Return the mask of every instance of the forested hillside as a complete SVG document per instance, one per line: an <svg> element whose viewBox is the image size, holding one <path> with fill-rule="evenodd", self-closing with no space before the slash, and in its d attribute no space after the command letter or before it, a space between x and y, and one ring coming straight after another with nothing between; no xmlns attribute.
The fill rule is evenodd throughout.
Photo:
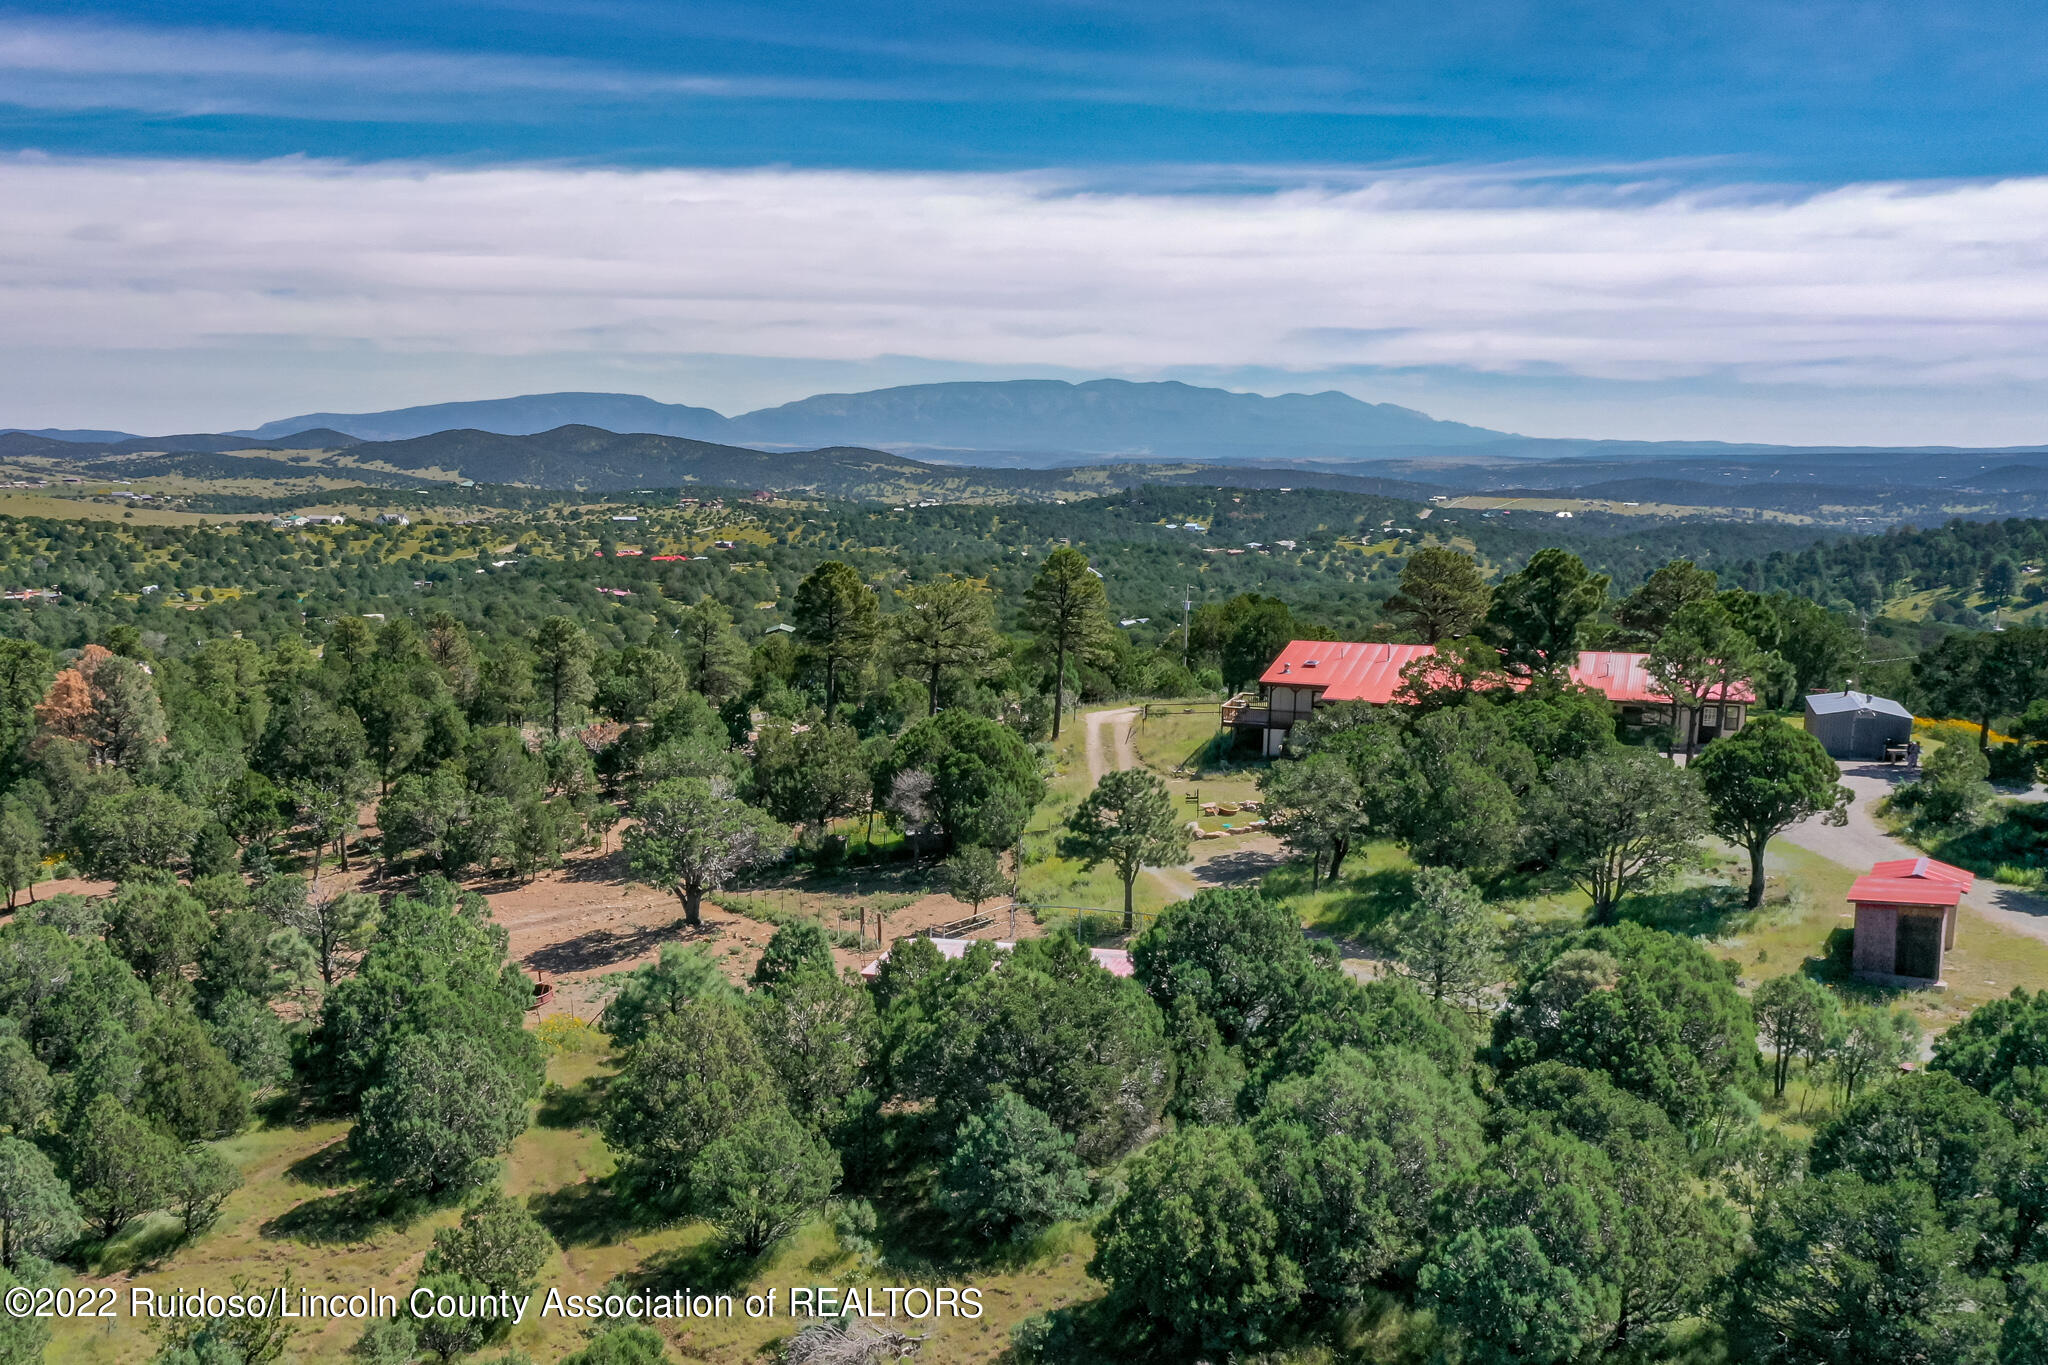
<svg viewBox="0 0 2048 1365"><path fill-rule="evenodd" d="M1797 830L1845 817L1849 794L1818 740L1765 714L1703 746L1685 736L1731 682L1778 708L1865 674L1864 624L1829 595L1772 589L1774 529L1663 523L1665 553L1621 518L1526 525L1353 493L1150 486L1100 499L896 508L691 492L325 523L0 520L0 566L31 595L0 614L0 1004L0 1209L13 1209L0 1274L31 1288L275 1270L330 1286L335 1245L430 1309L255 1329L223 1313L162 1333L57 1325L50 1349L167 1364L540 1358L601 1362L901 1349L920 1331L958 1360L1585 1361L1838 1363L1841 1340L1904 1342L1897 1360L2029 1365L2048 1320L2036 1181L2046 1132L2025 1077L2042 1047L2048 944L1970 911L1945 992L1903 993L1856 980L1835 912L1848 872L1793 848ZM821 1324L649 1318L503 1320L495 1294L652 1295L818 1277L980 1288L984 1316ZM1324 707L1268 762L1232 752L1211 708L1304 635L1435 643L1391 705ZM2047 735L2048 638L1958 630L1904 672L1916 707ZM1900 798L1914 838L2027 846L1983 780L2033 781L2042 751L1956 728ZM1632 718L1566 678L1581 648L1641 649L1669 712ZM1103 735L1142 698L1180 698L1197 751ZM1931 567L1977 527L1904 540ZM902 924L989 939L950 957Z"/></svg>

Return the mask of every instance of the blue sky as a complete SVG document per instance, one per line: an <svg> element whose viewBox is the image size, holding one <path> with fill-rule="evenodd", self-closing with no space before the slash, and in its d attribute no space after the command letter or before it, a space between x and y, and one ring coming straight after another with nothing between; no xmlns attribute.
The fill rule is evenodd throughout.
<svg viewBox="0 0 2048 1365"><path fill-rule="evenodd" d="M545 388L626 388L731 411L824 388L1003 374L1170 376L1271 391L1331 386L1485 424L1547 434L2016 443L2048 441L2041 342L2048 339L2048 7L2011 3L1191 3L985 4L361 3L342 5L112 3L0 9L0 303L0 424L190 427Z"/></svg>

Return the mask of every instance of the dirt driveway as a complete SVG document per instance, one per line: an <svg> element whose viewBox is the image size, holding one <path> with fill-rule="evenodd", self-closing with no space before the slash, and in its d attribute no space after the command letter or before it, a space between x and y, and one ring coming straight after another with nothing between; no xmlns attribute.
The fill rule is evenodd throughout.
<svg viewBox="0 0 2048 1365"><path fill-rule="evenodd" d="M1234 835L1226 840L1197 842L1187 863L1171 867L1146 868L1145 873L1174 899L1188 899L1204 888L1254 883L1284 860L1284 850L1279 838L1268 834ZM1142 766L1134 739L1134 726L1142 708L1124 707L1085 713L1079 718L1084 726L1084 750L1091 783L1098 783L1106 772Z"/></svg>

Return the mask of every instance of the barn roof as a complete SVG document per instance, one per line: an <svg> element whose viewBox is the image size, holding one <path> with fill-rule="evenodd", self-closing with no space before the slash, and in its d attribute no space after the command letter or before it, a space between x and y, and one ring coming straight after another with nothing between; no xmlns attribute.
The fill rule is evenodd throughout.
<svg viewBox="0 0 2048 1365"><path fill-rule="evenodd" d="M1823 715L1867 711L1909 719L1913 719L1911 711L1896 701L1871 694L1852 691L1810 694L1803 699L1807 714Z"/></svg>
<svg viewBox="0 0 2048 1365"><path fill-rule="evenodd" d="M1386 704L1400 687L1402 671L1415 660L1434 656L1432 645L1310 641L1292 641L1278 654L1259 679L1260 683L1320 687L1324 702L1357 701ZM1648 655L1634 651L1582 651L1569 674L1572 683L1597 689L1614 702L1662 704L1670 700L1656 690L1647 669ZM1754 702L1755 694L1747 684L1739 683L1727 689L1726 700Z"/></svg>
<svg viewBox="0 0 2048 1365"><path fill-rule="evenodd" d="M1961 895L1973 885L1975 877L1972 872L1926 857L1879 861L1869 873L1857 879L1848 895L1849 901L1860 904L1938 906L1946 907L1958 904Z"/></svg>

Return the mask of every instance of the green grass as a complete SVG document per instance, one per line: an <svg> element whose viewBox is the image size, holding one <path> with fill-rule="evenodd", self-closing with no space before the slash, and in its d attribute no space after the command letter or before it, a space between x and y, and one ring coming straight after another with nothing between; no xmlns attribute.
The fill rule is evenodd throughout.
<svg viewBox="0 0 2048 1365"><path fill-rule="evenodd" d="M506 1189L527 1201L560 1242L561 1251L541 1273L541 1292L593 1293L615 1278L670 1287L728 1285L736 1295L806 1284L959 1284L983 1289L984 1318L937 1322L925 1359L988 1363L1002 1356L1011 1327L1029 1315L1100 1294L1084 1270L1093 1248L1084 1232L1063 1227L1020 1252L970 1256L935 1239L928 1217L886 1211L881 1262L864 1269L842 1251L826 1220L813 1222L760 1263L734 1262L721 1254L703 1223L662 1220L618 1196L608 1179L614 1163L596 1129L597 1102L611 1066L601 1053L579 1046L555 1055L533 1127L519 1139L503 1168ZM176 1246L175 1223L162 1215L124 1233L104 1254L107 1267L84 1278L118 1287L125 1308L127 1285L224 1289L239 1275L262 1287L292 1280L317 1292L371 1289L403 1296L410 1291L435 1232L459 1217L456 1207L383 1211L351 1187L342 1122L285 1122L249 1130L221 1146L244 1172L245 1187L230 1199L216 1228L187 1246ZM689 1361L750 1362L796 1326L787 1318L757 1321L740 1318L656 1324L675 1356ZM111 1365L148 1359L156 1345L141 1326L124 1318L104 1323L57 1323L47 1358L54 1365ZM510 1346L542 1361L558 1361L586 1344L575 1322L531 1316L505 1341L474 1358L489 1360ZM344 1363L362 1324L307 1321L288 1345L288 1360Z"/></svg>
<svg viewBox="0 0 2048 1365"><path fill-rule="evenodd" d="M1846 897L1857 872L1780 840L1766 854L1767 892L1764 905L1751 912L1742 904L1748 869L1741 855L1710 845L1703 867L1654 892L1626 899L1620 916L1697 939L1716 955L1736 964L1745 985L1799 971L1812 971L1851 999L1897 1003L1911 1010L1931 1033L1944 1029L1988 1001L2005 996L2015 987L2048 988L2048 943L2005 928L1964 906L1955 947L1945 956L1946 988L1907 991L1856 981L1829 960L1831 934L1854 925ZM1393 920L1410 904L1414 866L1398 846L1376 842L1355 849L1339 878L1310 891L1307 865L1292 862L1266 876L1261 889L1290 905L1306 928L1382 953L1396 947ZM1510 961L1524 959L1548 939L1583 926L1589 902L1582 892L1548 883L1518 884L1511 879L1495 889Z"/></svg>

